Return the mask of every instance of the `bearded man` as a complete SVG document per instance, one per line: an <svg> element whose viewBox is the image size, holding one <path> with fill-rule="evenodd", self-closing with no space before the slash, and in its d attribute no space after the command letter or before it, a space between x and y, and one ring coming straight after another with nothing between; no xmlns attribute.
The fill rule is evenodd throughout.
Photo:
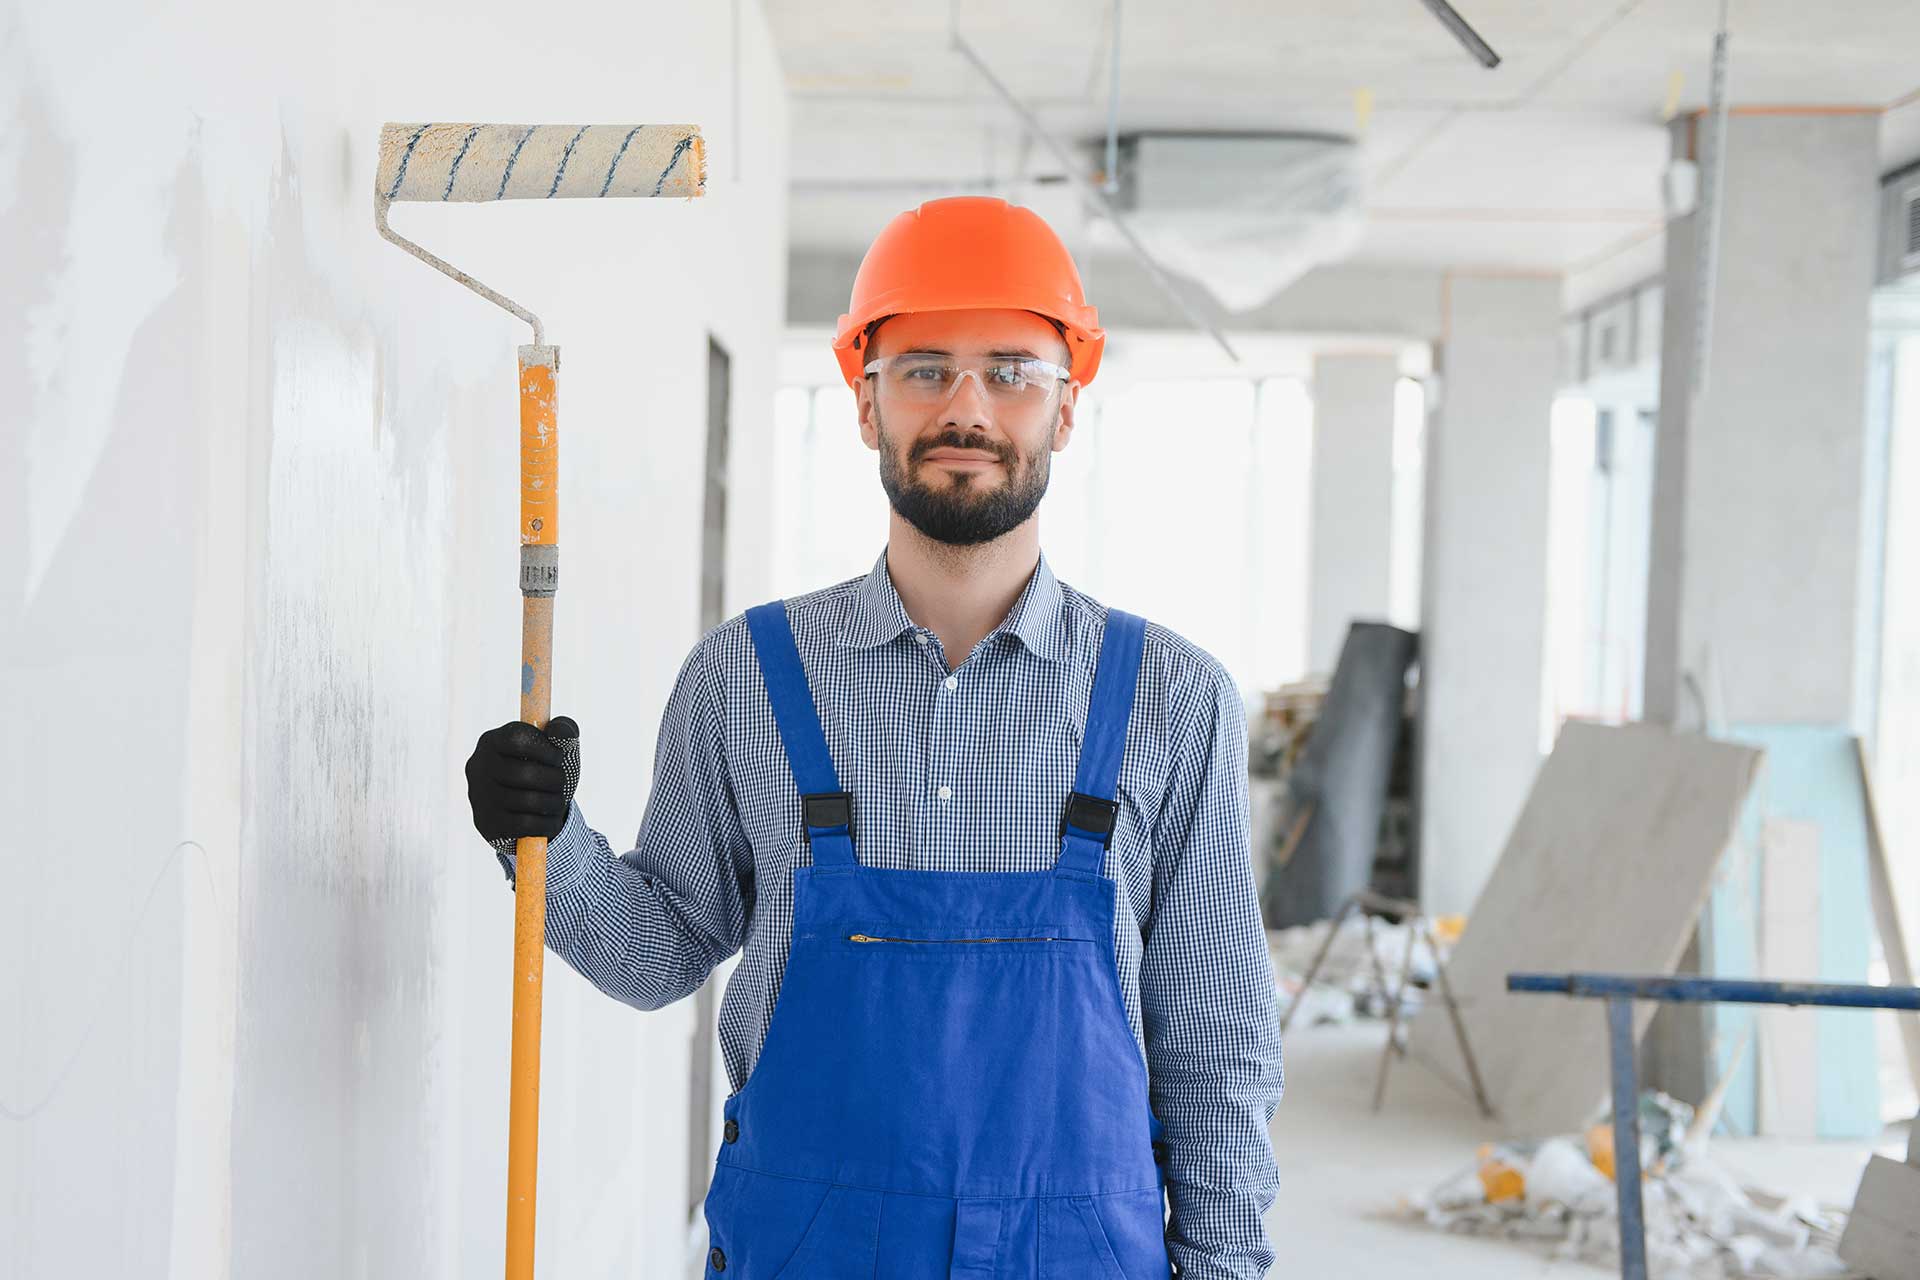
<svg viewBox="0 0 1920 1280"><path fill-rule="evenodd" d="M547 945L609 996L646 1011L688 996L737 951L718 1027L732 1087L706 1205L709 1278L1020 1280L1254 1280L1275 1260L1262 1220L1278 1189L1268 1126L1283 1088L1276 994L1249 861L1245 715L1235 683L1215 659L1182 637L1058 582L1040 549L1037 511L1105 342L1069 252L1039 216L994 198L933 200L892 220L862 260L834 345L892 509L885 548L865 577L746 611L704 636L687 659L662 719L652 787L636 846L617 856L575 803L580 731L571 719L504 725L482 736L467 769L475 823L512 877L516 837L548 836ZM1167 448L1192 447L1170 423Z"/></svg>

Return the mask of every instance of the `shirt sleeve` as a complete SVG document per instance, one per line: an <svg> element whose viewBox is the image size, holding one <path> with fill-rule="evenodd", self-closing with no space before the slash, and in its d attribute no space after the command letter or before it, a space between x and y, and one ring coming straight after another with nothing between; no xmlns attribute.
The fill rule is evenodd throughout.
<svg viewBox="0 0 1920 1280"><path fill-rule="evenodd" d="M1277 1195L1278 1176L1268 1128L1284 1087L1277 990L1250 863L1245 714L1237 687L1216 663L1207 676L1177 693L1170 713L1172 769L1166 801L1154 829L1154 903L1143 944L1141 986L1152 1103L1164 1127L1170 1207L1169 1254L1183 1280L1260 1280L1276 1258L1262 1220Z"/></svg>
<svg viewBox="0 0 1920 1280"><path fill-rule="evenodd" d="M699 989L714 967L741 948L754 900L752 848L739 819L725 757L721 689L704 643L689 656L668 699L658 736L653 782L635 847L616 856L605 837L589 827L578 803L571 804L565 825L548 846L545 944L605 994L641 1010L659 1009Z"/></svg>

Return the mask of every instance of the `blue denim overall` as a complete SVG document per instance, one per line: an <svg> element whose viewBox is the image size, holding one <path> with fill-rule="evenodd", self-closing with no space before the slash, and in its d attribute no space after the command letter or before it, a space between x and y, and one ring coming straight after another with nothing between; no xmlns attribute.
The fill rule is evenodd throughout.
<svg viewBox="0 0 1920 1280"><path fill-rule="evenodd" d="M851 799L840 788L782 601L748 611L748 625L801 800L813 865L795 868L792 946L770 1027L747 1085L725 1102L723 1136L705 1209L711 1240L706 1277L751 1280L1168 1280L1160 1121L1150 1111L1146 1072L1123 1005L1114 952L1116 886L1101 870L1114 823L1116 782L1140 663L1144 621L1114 610L1108 615L1074 787L1064 815L1059 857L1053 870L1004 874L864 868L853 854Z"/></svg>

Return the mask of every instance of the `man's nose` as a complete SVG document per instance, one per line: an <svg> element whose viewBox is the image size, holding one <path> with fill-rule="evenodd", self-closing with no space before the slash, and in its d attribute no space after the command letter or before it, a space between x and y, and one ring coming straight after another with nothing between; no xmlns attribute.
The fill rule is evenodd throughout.
<svg viewBox="0 0 1920 1280"><path fill-rule="evenodd" d="M962 369L942 410L942 425L987 427L992 425L991 407L982 376L974 369Z"/></svg>

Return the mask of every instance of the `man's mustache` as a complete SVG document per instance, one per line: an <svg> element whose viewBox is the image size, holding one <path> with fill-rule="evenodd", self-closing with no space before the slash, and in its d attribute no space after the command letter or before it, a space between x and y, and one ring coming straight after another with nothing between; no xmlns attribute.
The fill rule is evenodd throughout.
<svg viewBox="0 0 1920 1280"><path fill-rule="evenodd" d="M1017 453L1011 446L981 434L970 435L954 430L947 430L936 436L917 440L909 449L908 462L917 463L934 450L945 448L980 451L993 454L1002 464L1012 468L1017 460Z"/></svg>

